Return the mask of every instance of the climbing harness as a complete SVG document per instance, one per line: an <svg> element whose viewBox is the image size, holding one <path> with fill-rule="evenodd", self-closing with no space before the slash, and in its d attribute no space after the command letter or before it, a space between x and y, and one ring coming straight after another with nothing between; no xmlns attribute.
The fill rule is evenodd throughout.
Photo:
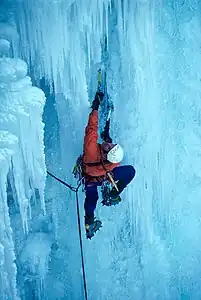
<svg viewBox="0 0 201 300"><path fill-rule="evenodd" d="M78 183L77 187L74 187L63 181L51 173L47 171L48 174L59 182L66 186L68 188L72 191L76 193L76 197L77 215L78 226L79 234L80 245L81 253L82 269L83 277L83 281L85 297L85 300L88 300L87 291L86 279L85 270L84 261L83 248L82 241L81 228L80 217L79 206L78 191L82 183L81 179Z"/></svg>
<svg viewBox="0 0 201 300"><path fill-rule="evenodd" d="M107 160L103 160L101 155L101 160L97 162L85 163L83 162L82 155L80 155L77 159L74 167L72 172L74 176L77 180L83 184L84 184L91 179L96 179L98 183L99 182L103 182L106 181L107 176L109 180L118 192L118 188L112 176L110 171L107 170L105 166L105 162L107 162ZM97 176L93 176L89 175L84 172L84 165L91 166L97 166L102 165L104 170L105 170L106 175ZM100 155L101 153L101 147L99 147Z"/></svg>

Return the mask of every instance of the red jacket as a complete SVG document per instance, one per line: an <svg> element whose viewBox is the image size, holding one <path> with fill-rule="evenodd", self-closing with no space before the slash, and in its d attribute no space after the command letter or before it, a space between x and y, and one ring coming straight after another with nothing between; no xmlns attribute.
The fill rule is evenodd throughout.
<svg viewBox="0 0 201 300"><path fill-rule="evenodd" d="M87 126L85 130L84 145L83 159L84 167L84 173L90 176L101 176L106 175L106 171L110 171L114 168L118 166L119 166L120 163L116 163L116 164L108 162L104 163L104 168L101 162L102 152L100 144L97 143L98 137L98 112L97 110L93 110L90 114ZM100 161L100 164L93 166L87 165L87 163L99 163Z"/></svg>

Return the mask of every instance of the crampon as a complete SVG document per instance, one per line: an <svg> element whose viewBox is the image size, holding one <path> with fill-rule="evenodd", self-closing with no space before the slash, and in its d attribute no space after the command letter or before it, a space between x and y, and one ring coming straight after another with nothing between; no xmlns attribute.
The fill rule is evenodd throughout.
<svg viewBox="0 0 201 300"><path fill-rule="evenodd" d="M108 182L104 182L102 185L101 189L102 195L102 199L103 199L101 203L106 206L110 206L114 205L112 206L119 204L121 201L121 197L117 194L113 193L113 188L111 191L111 186Z"/></svg>
<svg viewBox="0 0 201 300"><path fill-rule="evenodd" d="M94 235L102 226L102 222L98 220L96 220L91 224L85 224L86 234L87 239L91 239Z"/></svg>

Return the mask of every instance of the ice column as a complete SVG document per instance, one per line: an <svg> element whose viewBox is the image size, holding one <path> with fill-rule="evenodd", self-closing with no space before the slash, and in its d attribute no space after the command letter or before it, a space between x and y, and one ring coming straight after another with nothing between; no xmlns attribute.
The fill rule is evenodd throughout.
<svg viewBox="0 0 201 300"><path fill-rule="evenodd" d="M31 215L31 207L30 200L36 197L35 190L37 189L40 197L41 209L45 213L44 192L46 173L44 151L42 114L45 101L44 93L39 89L32 86L31 78L27 76L27 66L25 62L17 58L5 57L9 51L9 42L4 39L0 39L0 51L1 55L0 60L0 299L18 299L16 287L16 271L14 247L7 200L7 180L10 180L13 192L13 197L20 211L24 231L28 231L28 221Z"/></svg>
<svg viewBox="0 0 201 300"><path fill-rule="evenodd" d="M7 195L6 190L7 176L12 155L14 154L16 146L18 142L18 138L14 135L6 131L0 130L0 299L18 299L17 295L16 282L16 270L15 259L14 246L12 236L12 230L10 225L10 221L7 203Z"/></svg>

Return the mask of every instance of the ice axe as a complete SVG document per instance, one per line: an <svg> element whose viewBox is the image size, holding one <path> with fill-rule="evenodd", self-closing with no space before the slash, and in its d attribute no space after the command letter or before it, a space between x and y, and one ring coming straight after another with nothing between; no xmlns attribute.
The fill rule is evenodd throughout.
<svg viewBox="0 0 201 300"><path fill-rule="evenodd" d="M107 172L107 174L110 180L118 193L119 191L119 190L116 183L115 182L111 174L109 173L111 172Z"/></svg>

